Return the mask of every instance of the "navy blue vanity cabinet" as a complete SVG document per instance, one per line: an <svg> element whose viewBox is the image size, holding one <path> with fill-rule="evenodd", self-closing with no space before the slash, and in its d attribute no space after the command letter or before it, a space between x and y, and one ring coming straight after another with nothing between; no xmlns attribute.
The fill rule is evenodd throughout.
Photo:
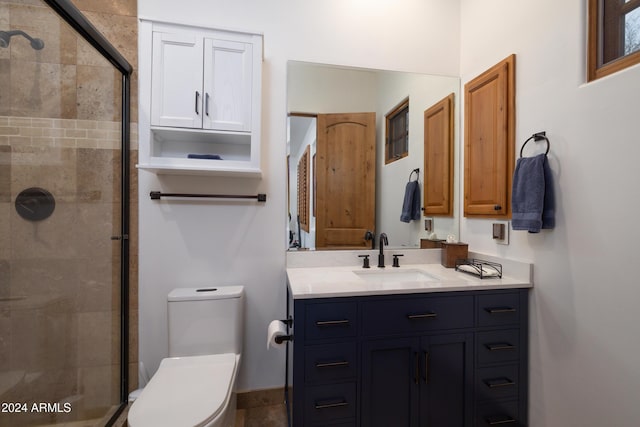
<svg viewBox="0 0 640 427"><path fill-rule="evenodd" d="M325 298L327 299L294 300L293 383L293 425L298 426L334 426L338 427L357 426L358 402L358 381L359 369L357 344L358 322L358 302L351 298Z"/></svg>
<svg viewBox="0 0 640 427"><path fill-rule="evenodd" d="M479 294L476 298L477 325L475 335L474 418L477 427L504 425L518 427L527 426L528 375L528 290L515 290L513 291L487 291Z"/></svg>
<svg viewBox="0 0 640 427"><path fill-rule="evenodd" d="M523 289L495 290L309 299L294 299L293 382L293 427L333 426L380 427L465 427L505 425L523 427L527 425L527 343L528 289Z"/></svg>
<svg viewBox="0 0 640 427"><path fill-rule="evenodd" d="M462 333L372 340L364 341L362 345L362 399L361 414L362 426L380 427L395 426L470 426L471 402L472 347L473 338L471 333Z"/></svg>
<svg viewBox="0 0 640 427"><path fill-rule="evenodd" d="M374 427L381 426L471 426L471 417L473 354L473 334L468 330L474 326L474 296L463 293L381 297L374 297L362 302L362 320L361 425Z"/></svg>

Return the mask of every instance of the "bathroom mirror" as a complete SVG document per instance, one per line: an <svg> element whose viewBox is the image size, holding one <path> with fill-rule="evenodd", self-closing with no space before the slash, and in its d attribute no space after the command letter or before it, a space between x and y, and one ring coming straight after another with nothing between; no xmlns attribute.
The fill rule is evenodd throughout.
<svg viewBox="0 0 640 427"><path fill-rule="evenodd" d="M459 175L459 78L454 76L441 76L290 61L287 68L287 99L288 119L287 148L289 225L287 230L290 250L313 250L371 248L371 241L364 241L364 234L368 228L375 233L375 247L378 248L378 236L383 232L387 234L390 247L419 248L421 239L444 239L450 234L459 235L459 207L457 202ZM425 230L425 215L408 223L400 221L407 182L417 178L420 186L420 197L423 204L424 168L424 112L453 93L454 112L453 141L454 150L453 199L453 215L428 217L432 230ZM408 99L409 106L405 129L408 133L407 155L385 160L387 119L384 117ZM334 132L350 143L332 151L324 151L322 140L318 151L318 136L331 131L327 129L339 129ZM362 138L368 126L365 120L375 123L375 132L370 150L359 151L353 143L354 139ZM351 177L333 181L325 176L340 169L350 171ZM340 123L354 123L364 131L352 134L335 126ZM335 222L328 212L336 212L346 218Z"/></svg>

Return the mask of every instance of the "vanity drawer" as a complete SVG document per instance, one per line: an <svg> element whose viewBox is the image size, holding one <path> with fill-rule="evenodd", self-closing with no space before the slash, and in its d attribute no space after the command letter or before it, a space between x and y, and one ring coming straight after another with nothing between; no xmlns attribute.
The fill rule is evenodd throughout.
<svg viewBox="0 0 640 427"><path fill-rule="evenodd" d="M519 380L519 366L514 364L494 367L482 368L477 369L476 374L475 386L476 398L477 401L497 399L500 398L514 398L518 396Z"/></svg>
<svg viewBox="0 0 640 427"><path fill-rule="evenodd" d="M473 296L434 297L430 296L427 297L412 297L390 300L368 301L363 303L362 322L362 329L363 335L367 336L449 329L473 327Z"/></svg>
<svg viewBox="0 0 640 427"><path fill-rule="evenodd" d="M519 342L519 329L507 329L498 331L482 332L478 333L476 340L478 362L482 365L487 364L509 362L518 360L520 355Z"/></svg>
<svg viewBox="0 0 640 427"><path fill-rule="evenodd" d="M341 343L307 346L305 349L305 381L310 382L322 382L355 378L357 374L356 342L347 342Z"/></svg>
<svg viewBox="0 0 640 427"><path fill-rule="evenodd" d="M354 417L356 416L357 405L356 398L356 382L307 387L305 390L305 419L314 425L320 424L324 425L328 421Z"/></svg>
<svg viewBox="0 0 640 427"><path fill-rule="evenodd" d="M310 304L306 306L305 323L305 332L307 340L349 337L355 337L357 330L356 324L357 306L356 302L333 302L329 303L324 303Z"/></svg>
<svg viewBox="0 0 640 427"><path fill-rule="evenodd" d="M520 295L517 291L510 293L503 293L497 294L479 295L477 300L478 310L478 326L497 326L509 324L515 324L519 323L520 317Z"/></svg>
<svg viewBox="0 0 640 427"><path fill-rule="evenodd" d="M492 427L496 426L503 427L523 427L527 424L519 419L518 400L513 401L494 402L478 405L476 411L476 421L475 426L480 427Z"/></svg>

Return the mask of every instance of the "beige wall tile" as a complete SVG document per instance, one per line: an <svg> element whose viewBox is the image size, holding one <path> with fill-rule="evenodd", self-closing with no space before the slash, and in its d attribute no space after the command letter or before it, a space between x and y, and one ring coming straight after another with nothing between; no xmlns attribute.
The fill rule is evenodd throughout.
<svg viewBox="0 0 640 427"><path fill-rule="evenodd" d="M11 111L14 116L61 118L71 118L76 116L76 67L69 65L54 64L17 60L11 60Z"/></svg>
<svg viewBox="0 0 640 427"><path fill-rule="evenodd" d="M119 348L119 316L114 316L114 312L110 311L100 311L98 312L86 312L78 313L78 364L82 367L90 367L107 366L111 364L113 360L118 360Z"/></svg>
<svg viewBox="0 0 640 427"><path fill-rule="evenodd" d="M120 15L137 16L137 0L74 0L73 3L80 9L84 11L99 12L110 14Z"/></svg>
<svg viewBox="0 0 640 427"><path fill-rule="evenodd" d="M79 119L92 120L114 120L120 115L120 109L119 105L114 105L113 101L117 88L118 97L119 93L120 80L116 80L116 75L113 67L101 67L77 65L77 80L78 86L77 99L78 105L77 116Z"/></svg>

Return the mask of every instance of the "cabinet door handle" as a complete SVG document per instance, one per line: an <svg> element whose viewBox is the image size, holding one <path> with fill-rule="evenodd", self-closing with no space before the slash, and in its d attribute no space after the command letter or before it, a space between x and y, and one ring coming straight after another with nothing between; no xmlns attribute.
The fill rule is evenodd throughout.
<svg viewBox="0 0 640 427"><path fill-rule="evenodd" d="M507 416L500 416L496 417L486 418L485 420L488 425L494 425L509 424L516 423L516 421L514 418Z"/></svg>
<svg viewBox="0 0 640 427"><path fill-rule="evenodd" d="M316 410L334 408L348 406L349 404L348 402L343 400L342 402L332 403L322 404L318 404L320 403L316 402L315 407Z"/></svg>
<svg viewBox="0 0 640 427"><path fill-rule="evenodd" d="M407 315L407 318L411 320L428 319L436 318L437 317L437 313L429 312L428 313L418 314L411 314Z"/></svg>
<svg viewBox="0 0 640 427"><path fill-rule="evenodd" d="M208 91L205 95L205 112L206 116L209 116L209 99L210 97Z"/></svg>
<svg viewBox="0 0 640 427"><path fill-rule="evenodd" d="M428 384L429 374L429 352L425 351L424 353L425 361L425 371L424 380L425 384Z"/></svg>
<svg viewBox="0 0 640 427"><path fill-rule="evenodd" d="M199 111L198 107L199 103L199 98L200 96L199 91L195 91L195 112L198 116L199 115Z"/></svg>
<svg viewBox="0 0 640 427"><path fill-rule="evenodd" d="M509 343L493 343L491 344L485 344L485 347L490 351L515 350L516 346Z"/></svg>
<svg viewBox="0 0 640 427"><path fill-rule="evenodd" d="M494 209L495 211L499 211L502 210L502 206L500 205L494 205Z"/></svg>
<svg viewBox="0 0 640 427"><path fill-rule="evenodd" d="M327 326L342 326L347 325L351 322L347 319L343 319L341 320L334 320L320 321L316 321L316 325L320 327Z"/></svg>
<svg viewBox="0 0 640 427"><path fill-rule="evenodd" d="M350 362L346 361L336 361L336 362L316 363L316 368L322 368L337 367L341 367L348 366Z"/></svg>
<svg viewBox="0 0 640 427"><path fill-rule="evenodd" d="M491 388L495 388L509 386L514 386L515 382L512 380L506 377L501 377L503 378L496 378L483 380L483 381L487 387Z"/></svg>
<svg viewBox="0 0 640 427"><path fill-rule="evenodd" d="M484 309L490 314L491 314L512 313L517 311L516 308L512 307L488 307Z"/></svg>
<svg viewBox="0 0 640 427"><path fill-rule="evenodd" d="M416 385L419 384L419 354L418 352L414 352L415 366L414 378L414 382Z"/></svg>

